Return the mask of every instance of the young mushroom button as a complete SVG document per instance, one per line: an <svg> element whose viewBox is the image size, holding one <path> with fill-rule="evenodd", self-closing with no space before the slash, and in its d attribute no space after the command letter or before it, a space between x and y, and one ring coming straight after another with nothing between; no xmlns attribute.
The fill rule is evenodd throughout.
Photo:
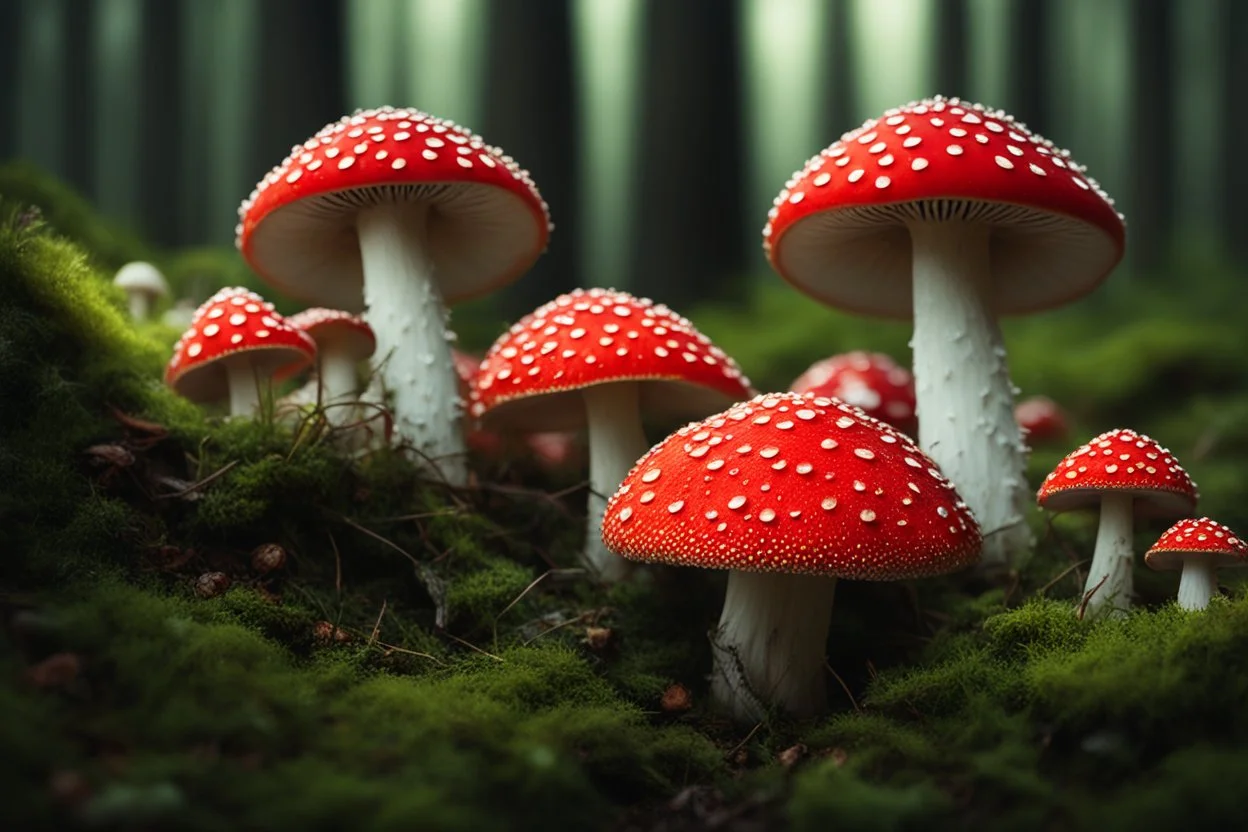
<svg viewBox="0 0 1248 832"><path fill-rule="evenodd" d="M251 416L260 402L260 385L267 382L277 369L293 365L308 366L316 357L316 345L307 334L289 325L261 296L243 288L228 288L220 291L196 310L190 327L177 342L165 373L165 382L182 396L197 402L218 401L229 397L231 416Z"/></svg>
<svg viewBox="0 0 1248 832"><path fill-rule="evenodd" d="M1059 511L1100 506L1100 519L1094 552L1085 586L1085 615L1095 615L1102 611L1125 611L1130 607L1133 584L1133 546L1134 516L1139 515L1171 519L1191 514L1198 500L1198 489L1170 452L1151 438L1126 428L1103 433L1070 454L1047 476L1037 494L1037 501L1042 508Z"/></svg>
<svg viewBox="0 0 1248 832"><path fill-rule="evenodd" d="M1185 519L1178 522L1164 533L1145 555L1146 565L1155 570L1181 570L1178 605L1187 610L1205 609L1217 588L1217 572L1219 568L1248 566L1248 544L1225 526L1206 517L1196 519Z"/></svg>
<svg viewBox="0 0 1248 832"><path fill-rule="evenodd" d="M685 419L703 416L754 394L737 365L687 320L660 304L612 290L590 288L563 295L516 323L490 348L481 365L473 393L472 415L482 418L484 427L525 431L589 428L590 486L585 564L607 582L623 577L627 564L605 549L598 530L605 501L650 446L642 431L641 412L660 417Z"/></svg>
<svg viewBox="0 0 1248 832"><path fill-rule="evenodd" d="M978 524L949 481L908 436L844 403L808 394L766 394L681 429L653 448L633 469L607 505L602 538L613 552L634 560L732 570L715 644L716 658L712 692L718 704L742 719L758 719L772 704L804 717L824 708L824 657L835 579L896 580L938 575L973 565L982 543Z"/></svg>
<svg viewBox="0 0 1248 832"><path fill-rule="evenodd" d="M860 313L914 318L913 354L921 444L958 486L986 530L985 563L1005 563L1028 548L1030 537L1023 519L1027 504L1024 445L1013 415L1013 395L997 316L1037 311L1064 304L1094 289L1123 256L1124 223L1106 195L1068 154L998 109L939 97L898 107L848 133L808 162L778 195L763 232L765 250L775 270L796 287L827 304Z"/></svg>
<svg viewBox="0 0 1248 832"><path fill-rule="evenodd" d="M301 145L267 175L240 207L236 242L245 259L268 282L291 296L350 311L365 307L376 336L384 383L392 396L398 430L453 483L466 481L455 376L444 323L445 305L487 294L519 278L545 250L551 229L547 207L529 174L502 152L456 124L416 110L387 108L357 112L330 124Z"/></svg>

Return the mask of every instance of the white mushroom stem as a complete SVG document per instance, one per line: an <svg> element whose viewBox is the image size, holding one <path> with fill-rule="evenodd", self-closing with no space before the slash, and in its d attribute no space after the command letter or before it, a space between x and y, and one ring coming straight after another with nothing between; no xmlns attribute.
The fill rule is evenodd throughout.
<svg viewBox="0 0 1248 832"><path fill-rule="evenodd" d="M1193 611L1206 609L1218 585L1215 562L1211 558L1198 556L1187 556L1183 564L1177 598L1179 606L1186 610Z"/></svg>
<svg viewBox="0 0 1248 832"><path fill-rule="evenodd" d="M913 253L914 330L912 345L921 446L938 464L973 511L984 533L983 564L1013 566L1030 548L1033 540L1024 518L1030 495L1025 479L1026 447L1014 416L1014 394L1007 367L1005 347L993 308L993 290L989 256L989 229L982 225L954 220L941 222L915 221L910 224Z"/></svg>
<svg viewBox="0 0 1248 832"><path fill-rule="evenodd" d="M590 474L590 491L587 502L587 525L583 562L602 581L615 582L627 576L631 568L631 562L611 552L602 541L601 526L607 501L615 492L631 469L650 447L642 430L638 384L633 382L618 382L589 386L582 391L587 412Z"/></svg>
<svg viewBox="0 0 1248 832"><path fill-rule="evenodd" d="M836 585L836 578L771 572L732 571L729 576L725 600L718 629L713 637L714 661L712 696L714 703L741 721L755 722L764 718L770 708L777 707L797 717L815 716L826 708L826 644Z"/></svg>
<svg viewBox="0 0 1248 832"><path fill-rule="evenodd" d="M260 403L259 382L251 360L244 353L226 357L223 363L227 376L230 404L230 415L236 417L254 417Z"/></svg>
<svg viewBox="0 0 1248 832"><path fill-rule="evenodd" d="M420 203L380 205L361 211L356 222L363 265L366 315L376 337L378 354L386 359L380 370L393 399L396 432L412 443L418 452L434 462L447 482L461 486L467 479L465 447L460 424L461 403L445 325L446 312L433 276L433 266L427 246L428 207Z"/></svg>
<svg viewBox="0 0 1248 832"><path fill-rule="evenodd" d="M350 423L357 418L357 408L351 404L356 398L357 381L356 362L349 354L328 344L320 353L318 376L322 391L322 402L325 407L325 415L330 424L339 425Z"/></svg>
<svg viewBox="0 0 1248 832"><path fill-rule="evenodd" d="M1088 619L1104 613L1120 614L1130 609L1133 590L1133 498L1130 494L1109 492L1102 497L1098 531L1093 556L1084 590L1084 596L1087 600L1084 614Z"/></svg>
<svg viewBox="0 0 1248 832"><path fill-rule="evenodd" d="M127 292L128 298L128 306L130 317L137 322L143 322L147 320L150 314L152 302L152 295L145 291L139 290L131 290Z"/></svg>

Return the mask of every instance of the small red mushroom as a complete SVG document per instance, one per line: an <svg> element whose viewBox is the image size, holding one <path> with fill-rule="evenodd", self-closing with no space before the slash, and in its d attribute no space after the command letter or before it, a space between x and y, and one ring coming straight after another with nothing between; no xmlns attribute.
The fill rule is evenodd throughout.
<svg viewBox="0 0 1248 832"><path fill-rule="evenodd" d="M741 719L760 720L771 704L801 716L813 715L825 707L825 649L836 578L888 581L944 574L975 563L981 543L980 527L951 484L906 435L842 402L809 394L780 393L760 396L677 431L652 449L635 466L607 505L602 538L613 552L633 560L732 570L717 635L712 694L717 703Z"/></svg>
<svg viewBox="0 0 1248 832"><path fill-rule="evenodd" d="M914 318L913 360L922 447L938 461L976 513L986 532L984 562L996 565L1010 562L1030 548L1030 534L1024 519L1027 506L1026 449L1013 414L1013 394L998 316L1032 312L1062 305L1093 290L1121 260L1126 228L1108 196L1067 153L1000 110L940 96L891 109L850 132L806 163L779 194L763 232L765 250L774 269L797 288L830 305L858 313Z"/></svg>
<svg viewBox="0 0 1248 832"><path fill-rule="evenodd" d="M649 445L642 430L641 413L683 417L705 414L753 394L737 365L688 321L663 305L612 290L591 288L563 295L516 323L491 347L480 367L471 414L489 424L507 424L517 431L588 428L590 467L589 519L584 556L585 564L605 581L617 580L625 576L627 564L604 548L599 531L605 501Z"/></svg>
<svg viewBox="0 0 1248 832"><path fill-rule="evenodd" d="M1064 440L1069 432L1068 423L1065 413L1056 402L1046 396L1034 396L1019 402L1015 408L1015 419L1024 432L1025 439L1031 444L1040 444Z"/></svg>
<svg viewBox="0 0 1248 832"><path fill-rule="evenodd" d="M309 365L316 357L316 345L308 335L289 325L273 306L255 293L243 288L224 288L197 309L190 327L177 342L165 373L165 382L181 395L193 401L206 402L229 398L231 416L252 415L260 400L260 385L267 382L278 368L293 364Z"/></svg>
<svg viewBox="0 0 1248 832"><path fill-rule="evenodd" d="M1206 517L1181 520L1168 529L1146 553L1145 564L1155 570L1182 570L1177 600L1180 607L1187 610L1204 610L1217 589L1217 568L1248 566L1248 543L1225 526Z"/></svg>
<svg viewBox="0 0 1248 832"><path fill-rule="evenodd" d="M341 424L353 420L355 408L346 405L356 400L358 391L357 364L375 353L376 341L372 329L364 319L344 311L313 307L286 318L288 324L308 334L317 344L317 373L315 381L319 388L321 404L333 405L325 411L331 423ZM291 365L278 372L282 375L291 375L299 365Z"/></svg>
<svg viewBox="0 0 1248 832"><path fill-rule="evenodd" d="M915 435L916 431L914 379L909 370L899 365L888 354L854 351L823 359L813 364L791 384L790 391L837 398L861 409L869 415L885 422L910 435Z"/></svg>
<svg viewBox="0 0 1248 832"><path fill-rule="evenodd" d="M1125 428L1105 432L1071 453L1047 476L1036 496L1040 507L1058 511L1100 506L1100 518L1095 548L1084 590L1085 615L1095 615L1103 611L1124 612L1130 608L1133 589L1133 522L1136 515L1168 518L1182 517L1195 510L1199 490L1171 453L1152 438Z"/></svg>

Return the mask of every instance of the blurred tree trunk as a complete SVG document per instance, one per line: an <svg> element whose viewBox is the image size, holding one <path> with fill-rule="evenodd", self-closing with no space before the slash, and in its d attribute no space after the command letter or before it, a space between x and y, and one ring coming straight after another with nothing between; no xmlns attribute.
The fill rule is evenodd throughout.
<svg viewBox="0 0 1248 832"><path fill-rule="evenodd" d="M61 126L65 131L62 147L65 155L63 177L88 198L93 198L92 189L96 131L92 76L94 68L92 61L93 38L97 9L95 5L70 3L65 21L65 36L64 70L66 79L64 107L66 122Z"/></svg>
<svg viewBox="0 0 1248 832"><path fill-rule="evenodd" d="M347 46L346 79L349 109L376 107L400 101L403 77L401 58L402 0L343 0Z"/></svg>
<svg viewBox="0 0 1248 832"><path fill-rule="evenodd" d="M19 156L35 163L54 175L64 177L68 174L66 152L68 120L68 92L67 0L21 0L17 4L17 81L15 112L16 151Z"/></svg>
<svg viewBox="0 0 1248 832"><path fill-rule="evenodd" d="M936 39L936 53L935 92L947 96L955 96L969 99L968 71L969 17L968 0L942 0L937 10L933 35Z"/></svg>
<svg viewBox="0 0 1248 832"><path fill-rule="evenodd" d="M405 104L454 121L475 131L481 123L483 102L485 38L488 32L487 0L404 0L405 19L401 31L403 37L406 84L402 100L385 102L396 105Z"/></svg>
<svg viewBox="0 0 1248 832"><path fill-rule="evenodd" d="M1175 150L1173 157L1141 157L1160 176L1164 170L1174 182L1175 228L1178 243L1200 249L1218 242L1224 220L1222 196L1231 175L1224 152L1239 156L1238 141L1229 131L1232 120L1227 105L1238 90L1226 82L1235 49L1239 47L1231 35L1228 17L1232 8L1241 5L1237 0L1185 0L1182 12L1175 17L1173 57L1179 92L1174 99L1174 111L1168 115ZM1236 232L1228 226L1226 238L1233 238Z"/></svg>
<svg viewBox="0 0 1248 832"><path fill-rule="evenodd" d="M1007 106L1007 111L1028 124L1030 128L1048 137L1052 129L1050 101L1046 93L1048 74L1047 61L1053 36L1053 18L1049 0L1010 0L1015 12L1010 23L1009 39L1014 70L1012 74L1012 104Z"/></svg>
<svg viewBox="0 0 1248 832"><path fill-rule="evenodd" d="M646 5L644 0L572 0L575 101L580 152L576 173L583 219L579 224L581 252L578 274L582 285L630 289L633 227L637 177L640 99L640 78L644 60L642 36Z"/></svg>
<svg viewBox="0 0 1248 832"><path fill-rule="evenodd" d="M0 124L13 125L18 124L19 75L22 17L22 4L17 2L0 2ZM16 129L0 130L0 160L17 155L17 140Z"/></svg>
<svg viewBox="0 0 1248 832"><path fill-rule="evenodd" d="M849 15L853 41L853 77L856 87L854 126L869 118L878 117L884 110L936 94L953 94L931 88L937 76L937 32L941 5L934 0L850 0Z"/></svg>
<svg viewBox="0 0 1248 832"><path fill-rule="evenodd" d="M743 242L740 232L743 213L740 172L744 167L739 114L736 15L724 13L723 0L653 0L649 3L646 33L647 47L640 146L640 192L632 209L639 227L633 241L634 289L682 308L694 301L727 296L742 285L740 270L746 245L758 246L758 238ZM756 207L760 227L767 205Z"/></svg>
<svg viewBox="0 0 1248 832"><path fill-rule="evenodd" d="M1218 171L1213 181L1219 184L1222 216L1222 238L1241 266L1248 263L1248 198L1248 173L1244 161L1243 143L1248 133L1248 115L1243 100L1244 86L1248 81L1248 6L1243 0L1221 0L1222 42L1219 49L1222 65L1219 73L1219 88L1218 111L1223 114Z"/></svg>
<svg viewBox="0 0 1248 832"><path fill-rule="evenodd" d="M1135 42L1132 57L1133 92L1131 133L1133 166L1123 196L1131 208L1129 234L1136 268L1146 271L1156 267L1167 254L1173 232L1174 177L1163 170L1154 170L1157 161L1174 159L1175 135L1171 127L1174 122L1174 57L1172 43L1173 6L1171 0L1137 0L1131 22ZM1199 4L1200 0L1185 0L1185 4Z"/></svg>
<svg viewBox="0 0 1248 832"><path fill-rule="evenodd" d="M519 3L512 0L490 0L486 90L481 132L486 141L500 146L530 172L550 206L556 226L549 249L531 271L504 293L500 307L510 316L521 314L576 285L597 285L593 275L577 275L579 237L584 226L579 217L574 174L577 155L571 45L571 15L567 2Z"/></svg>
<svg viewBox="0 0 1248 832"><path fill-rule="evenodd" d="M93 113L94 137L91 154L94 202L101 210L115 219L133 224L139 219L140 191L145 177L140 176L140 135L143 104L147 100L142 80L145 40L143 26L144 0L97 0L93 7L97 18L92 29L91 101Z"/></svg>
<svg viewBox="0 0 1248 832"><path fill-rule="evenodd" d="M143 49L140 67L140 88L143 101L139 114L140 131L135 147L140 169L138 200L142 222L140 230L149 240L166 244L196 240L181 237L182 205L189 199L179 174L188 132L180 120L180 111L176 104L182 93L183 67L179 59L182 47L177 35L181 30L182 5L168 0L146 0L143 12Z"/></svg>
<svg viewBox="0 0 1248 832"><path fill-rule="evenodd" d="M967 97L990 107L1000 108L1013 113L1019 105L1017 83L1019 73L1018 56L1018 20L1021 10L1019 0L965 0L966 38L965 88Z"/></svg>

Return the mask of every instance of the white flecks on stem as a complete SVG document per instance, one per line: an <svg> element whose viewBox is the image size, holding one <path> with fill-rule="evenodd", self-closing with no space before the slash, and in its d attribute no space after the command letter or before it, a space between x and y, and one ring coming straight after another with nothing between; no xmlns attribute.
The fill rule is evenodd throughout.
<svg viewBox="0 0 1248 832"><path fill-rule="evenodd" d="M940 222L912 222L914 314L913 356L920 445L939 465L973 511L984 532L983 565L1013 565L1031 548L1032 538L1024 516L1031 497L1025 478L1027 450L1013 413L1014 399L1002 336L994 313L989 255L989 229L985 226L953 220Z"/></svg>
<svg viewBox="0 0 1248 832"><path fill-rule="evenodd" d="M251 418L255 415L260 402L259 387L260 381L254 369L251 359L244 353L227 357L223 362L226 373L229 392L231 416Z"/></svg>
<svg viewBox="0 0 1248 832"><path fill-rule="evenodd" d="M349 353L336 349L335 345L329 344L319 353L319 368L318 377L322 387L322 403L325 408L325 415L330 424L337 426L348 424L356 420L358 415L353 404L356 400L357 384L356 363Z"/></svg>
<svg viewBox="0 0 1248 832"><path fill-rule="evenodd" d="M713 637L714 661L711 693L715 705L742 721L754 722L763 719L770 707L778 707L797 717L810 717L826 709L826 644L837 579L797 574L731 571L719 626Z"/></svg>
<svg viewBox="0 0 1248 832"><path fill-rule="evenodd" d="M1189 555L1184 561L1182 569L1177 599L1179 606L1186 610L1193 611L1206 609L1218 585L1215 561L1211 558L1198 555Z"/></svg>
<svg viewBox="0 0 1248 832"><path fill-rule="evenodd" d="M433 266L427 251L427 207L422 204L386 204L362 210L356 222L363 264L366 317L376 336L377 353L388 358L379 370L392 396L396 431L413 445L420 454L433 461L447 482L461 486L467 479L465 448L461 426L458 384L446 334L444 305L433 277Z"/></svg>
<svg viewBox="0 0 1248 832"><path fill-rule="evenodd" d="M1102 498L1098 531L1093 555L1084 589L1086 601L1084 616L1089 619L1103 614L1121 615L1130 609L1132 599L1134 558L1133 551L1133 496L1125 493L1107 492Z"/></svg>
<svg viewBox="0 0 1248 832"><path fill-rule="evenodd" d="M587 526L584 553L584 564L603 581L614 582L626 577L631 570L631 562L609 551L602 540L601 526L606 503L635 464L650 449L641 425L638 383L620 382L589 386L582 391L587 411L590 473L590 491L587 503Z"/></svg>

